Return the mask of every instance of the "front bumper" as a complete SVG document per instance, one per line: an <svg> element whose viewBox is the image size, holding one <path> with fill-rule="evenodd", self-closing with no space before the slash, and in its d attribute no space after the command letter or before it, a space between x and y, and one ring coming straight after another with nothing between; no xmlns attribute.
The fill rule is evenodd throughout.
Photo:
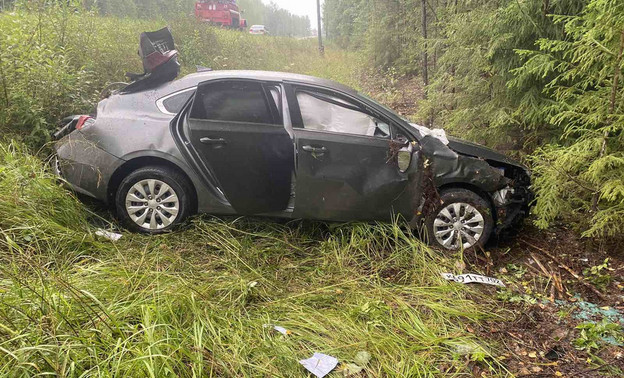
<svg viewBox="0 0 624 378"><path fill-rule="evenodd" d="M124 161L97 147L95 143L86 139L82 133L78 131L74 131L60 140L55 144L56 156L54 163L54 171L64 179L75 191L95 198L102 201L106 201L108 185L109 181L116 169L122 165Z"/></svg>

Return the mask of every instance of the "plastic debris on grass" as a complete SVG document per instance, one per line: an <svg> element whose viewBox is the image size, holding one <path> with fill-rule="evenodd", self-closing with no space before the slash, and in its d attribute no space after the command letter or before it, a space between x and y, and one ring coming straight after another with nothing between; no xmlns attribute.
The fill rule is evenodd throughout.
<svg viewBox="0 0 624 378"><path fill-rule="evenodd" d="M98 229L95 233L95 235L101 237L105 238L114 242L118 241L122 236L122 234L112 232L101 229Z"/></svg>
<svg viewBox="0 0 624 378"><path fill-rule="evenodd" d="M299 361L308 371L318 378L322 378L331 372L338 364L338 360L334 357L320 353L315 353L311 358Z"/></svg>
<svg viewBox="0 0 624 378"><path fill-rule="evenodd" d="M341 365L340 370L343 372L344 376L351 376L356 375L362 372L371 359L371 355L366 351L360 351L356 356L353 363L345 363Z"/></svg>
<svg viewBox="0 0 624 378"><path fill-rule="evenodd" d="M442 277L447 280L456 282L464 284L474 283L478 283L496 286L501 287L506 287L502 281L498 279L481 275L471 274L456 275L449 273L442 273Z"/></svg>
<svg viewBox="0 0 624 378"><path fill-rule="evenodd" d="M598 319L606 319L610 321L624 325L624 313L620 310L611 306L600 306L595 303L584 301L578 294L569 301L561 300L555 300L554 303L559 307L572 309L572 315L575 319L583 321L592 321ZM546 300L544 303L548 303Z"/></svg>
<svg viewBox="0 0 624 378"><path fill-rule="evenodd" d="M264 324L263 327L268 328L272 328L276 331L286 336L292 334L292 332L281 326L276 325L272 324Z"/></svg>

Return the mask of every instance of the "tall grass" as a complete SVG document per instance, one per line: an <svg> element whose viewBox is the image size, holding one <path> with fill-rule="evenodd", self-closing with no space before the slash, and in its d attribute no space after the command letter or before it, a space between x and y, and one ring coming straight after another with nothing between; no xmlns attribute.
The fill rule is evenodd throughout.
<svg viewBox="0 0 624 378"><path fill-rule="evenodd" d="M501 375L505 373L492 357L492 351L465 329L483 319L498 316L486 298L460 285L444 282L439 274L452 264L397 226L364 224L329 226L311 222L276 223L250 219L220 220L208 217L198 218L177 233L154 237L126 233L117 244L93 238L89 212L46 172L42 163L15 145L0 145L0 261L0 375L22 377L52 373L61 376L285 376L302 376L304 371L297 361L319 351L333 356L350 363L361 349L373 355L366 369L369 376L427 376L468 374L474 365ZM264 325L278 324L293 332L286 337Z"/></svg>

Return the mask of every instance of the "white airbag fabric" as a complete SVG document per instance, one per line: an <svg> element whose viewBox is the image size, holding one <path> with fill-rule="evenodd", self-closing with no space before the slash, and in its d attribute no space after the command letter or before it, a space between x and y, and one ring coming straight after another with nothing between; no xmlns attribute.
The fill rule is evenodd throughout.
<svg viewBox="0 0 624 378"><path fill-rule="evenodd" d="M377 127L374 119L366 114L324 101L306 93L300 92L296 94L299 103L303 120L304 128L322 131L336 132L359 135L374 136L376 128ZM334 99L338 102L342 102L340 99Z"/></svg>
<svg viewBox="0 0 624 378"><path fill-rule="evenodd" d="M424 126L419 125L414 123L410 123L410 125L417 129L423 136L431 136L438 139L447 146L449 144L449 140L447 138L445 131L442 129L430 129Z"/></svg>

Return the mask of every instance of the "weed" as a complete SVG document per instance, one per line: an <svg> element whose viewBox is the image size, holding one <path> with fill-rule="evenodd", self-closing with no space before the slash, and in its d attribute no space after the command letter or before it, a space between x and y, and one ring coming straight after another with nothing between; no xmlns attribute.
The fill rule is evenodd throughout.
<svg viewBox="0 0 624 378"><path fill-rule="evenodd" d="M510 274L517 279L521 279L526 273L528 269L526 266L514 264L507 264L506 269L509 273Z"/></svg>
<svg viewBox="0 0 624 378"><path fill-rule="evenodd" d="M609 267L609 258L606 258L602 264L591 267L583 270L583 274L586 280L590 281L594 285L599 289L604 291L611 282L612 282L613 278L609 272L614 270Z"/></svg>
<svg viewBox="0 0 624 378"><path fill-rule="evenodd" d="M624 341L624 335L621 326L618 324L604 320L599 323L589 322L581 323L576 327L580 332L579 337L575 339L573 343L576 348L581 350L585 350L589 353L600 348L606 344L617 345L622 346Z"/></svg>

